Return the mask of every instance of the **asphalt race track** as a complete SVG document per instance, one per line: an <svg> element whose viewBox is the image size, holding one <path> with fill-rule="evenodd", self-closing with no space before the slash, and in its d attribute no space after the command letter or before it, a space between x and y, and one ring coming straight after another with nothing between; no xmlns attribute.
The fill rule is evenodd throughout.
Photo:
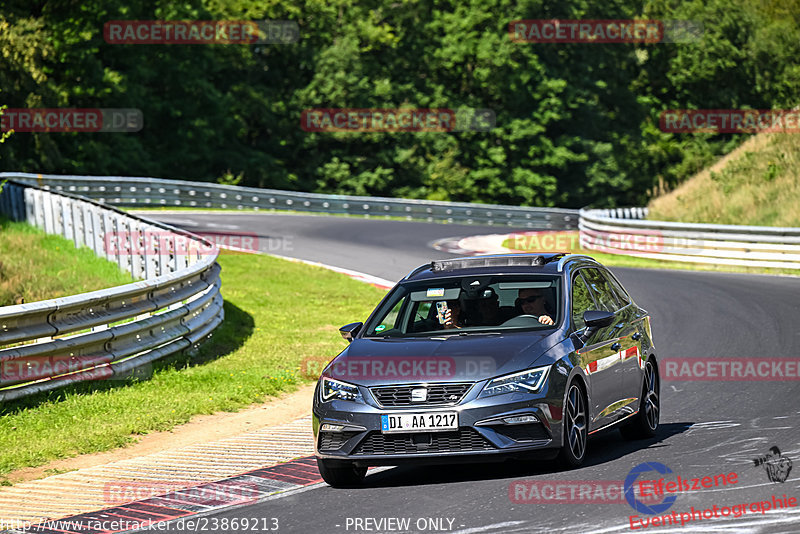
<svg viewBox="0 0 800 534"><path fill-rule="evenodd" d="M216 513L215 518L278 518L279 532L316 533L363 532L631 532L631 515L639 519L665 515L707 509L729 510L730 516L692 521L682 527L634 524L635 530L649 532L800 532L800 466L795 466L785 482L771 482L764 467L753 462L777 445L785 459L780 462L784 474L791 462L800 465L800 387L797 381L667 381L662 377L661 426L656 438L639 442L625 442L615 430L590 437L587 461L581 469L561 472L544 462L467 465L418 468L386 468L369 473L363 488L337 491L321 483L256 504ZM800 341L800 282L799 278L650 270L614 269L635 300L652 314L657 353L659 359L708 357L797 358ZM151 217L197 232L257 233L261 250L352 269L395 281L422 263L449 255L429 248L432 241L446 237L502 232L506 229L338 217L262 214L147 214ZM642 478L690 479L736 472L738 479L730 485L679 493L671 509L654 516L637 511L615 492L593 496L588 502L567 502L581 481L624 481L633 468L644 462L659 462L673 471L663 476L652 472ZM796 505L762 514L751 502L769 501L770 508L784 495ZM575 485L552 486L557 481L572 481ZM342 323L366 319L348 316ZM537 481L536 487L519 481Z"/></svg>

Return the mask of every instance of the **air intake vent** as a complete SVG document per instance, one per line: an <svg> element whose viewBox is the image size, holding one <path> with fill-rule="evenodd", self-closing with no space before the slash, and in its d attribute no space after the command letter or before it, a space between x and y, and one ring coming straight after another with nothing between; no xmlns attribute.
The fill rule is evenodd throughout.
<svg viewBox="0 0 800 534"><path fill-rule="evenodd" d="M417 434L382 434L378 432L372 432L357 447L351 456L395 455L402 454L447 453L492 450L493 446L475 430L468 428L452 432L436 432Z"/></svg>

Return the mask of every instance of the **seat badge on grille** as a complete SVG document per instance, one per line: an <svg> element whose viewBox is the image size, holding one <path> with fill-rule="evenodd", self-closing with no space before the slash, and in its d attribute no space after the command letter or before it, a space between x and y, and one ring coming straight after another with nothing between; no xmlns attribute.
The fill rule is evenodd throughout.
<svg viewBox="0 0 800 534"><path fill-rule="evenodd" d="M411 398L412 402L423 402L427 400L427 395L428 391L427 388L415 388L417 389L412 389L411 394Z"/></svg>

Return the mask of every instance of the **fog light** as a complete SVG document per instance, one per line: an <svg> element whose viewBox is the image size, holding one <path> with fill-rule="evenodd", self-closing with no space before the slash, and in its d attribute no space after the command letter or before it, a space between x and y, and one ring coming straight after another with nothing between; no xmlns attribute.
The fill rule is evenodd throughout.
<svg viewBox="0 0 800 534"><path fill-rule="evenodd" d="M342 432L344 428L344 425L330 424L326 423L321 426L321 431L326 432Z"/></svg>
<svg viewBox="0 0 800 534"><path fill-rule="evenodd" d="M513 425L515 424L519 424L534 423L538 422L538 418L533 415L522 415L520 416L506 417L502 420L507 424Z"/></svg>

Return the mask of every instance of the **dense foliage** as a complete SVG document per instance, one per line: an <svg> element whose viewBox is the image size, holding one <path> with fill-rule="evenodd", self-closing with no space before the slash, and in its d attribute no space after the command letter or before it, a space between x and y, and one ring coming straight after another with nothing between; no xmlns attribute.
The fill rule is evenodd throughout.
<svg viewBox="0 0 800 534"><path fill-rule="evenodd" d="M35 172L151 176L209 181L241 175L241 185L313 191L546 206L604 206L642 204L658 184L671 187L741 140L732 135L670 134L658 130L659 112L669 108L796 107L800 76L800 5L796 0L610 0L606 1L484 0L200 0L137 2L122 0L0 0L0 100L12 108L45 107L139 108L146 126L138 133L17 133L0 146L1 169ZM300 114L307 108L402 106L491 108L496 112L497 127L489 132L431 133L310 133L300 129ZM302 36L297 44L235 45L123 45L104 42L104 22L129 19L288 19L298 22ZM512 42L508 34L509 20L546 19L687 19L703 23L705 29L699 42L676 44L536 44Z"/></svg>

